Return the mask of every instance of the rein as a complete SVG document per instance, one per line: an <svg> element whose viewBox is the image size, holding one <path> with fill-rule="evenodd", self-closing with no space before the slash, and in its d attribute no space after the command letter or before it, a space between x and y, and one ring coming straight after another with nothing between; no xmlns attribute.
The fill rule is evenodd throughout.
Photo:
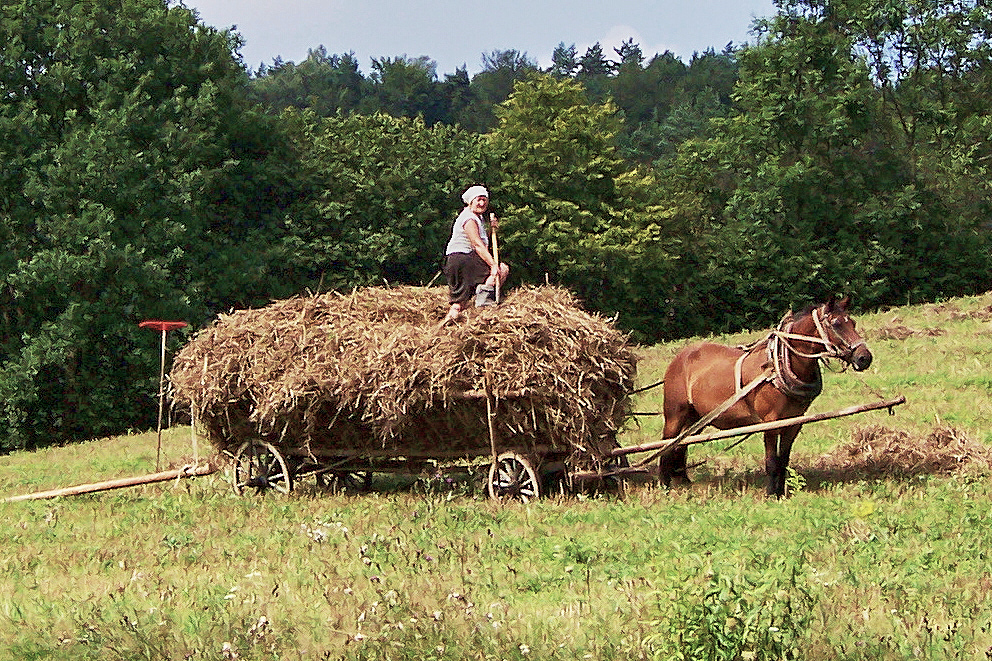
<svg viewBox="0 0 992 661"><path fill-rule="evenodd" d="M771 332L768 338L767 351L775 370L773 381L775 386L785 394L808 401L815 399L822 390L822 380L817 369L815 381L807 382L803 381L796 376L791 368L790 353L803 358L814 360L823 360L831 358L838 358L843 360L845 356L850 356L864 341L851 347L841 340L839 345L831 341L829 332L823 322L819 309L814 309L811 315L819 336L803 335L790 332L795 322L790 319L791 313L780 324L779 328ZM822 344L824 349L821 353L806 353L797 349L789 340L794 340Z"/></svg>
<svg viewBox="0 0 992 661"><path fill-rule="evenodd" d="M842 358L846 355L850 355L859 347L866 344L865 339L851 347L841 340L842 346L835 344L830 340L828 331L824 325L818 309L814 309L811 315L818 333L819 337L797 334L789 332L794 322L790 321L784 330L780 328L771 332L770 338L779 338L787 349L796 355L804 358L813 359ZM823 352L808 354L800 351L790 344L787 340L798 340L825 345Z"/></svg>
<svg viewBox="0 0 992 661"><path fill-rule="evenodd" d="M839 358L843 360L845 356L850 356L860 347L868 343L864 339L852 346L842 340L840 345L830 342L830 333L824 325L818 308L811 313L818 337L810 335L801 335L789 332L795 322L790 320L783 331L782 326L786 324L784 318L777 329L773 330L769 336L769 341L777 338L789 351L802 358L809 358L815 360L821 360L827 358ZM805 353L797 349L788 340L799 340L816 344L822 344L824 350L818 353Z"/></svg>

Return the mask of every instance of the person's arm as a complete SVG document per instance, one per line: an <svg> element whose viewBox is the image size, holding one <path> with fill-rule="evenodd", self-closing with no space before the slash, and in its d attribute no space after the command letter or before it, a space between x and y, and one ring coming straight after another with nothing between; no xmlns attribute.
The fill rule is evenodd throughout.
<svg viewBox="0 0 992 661"><path fill-rule="evenodd" d="M480 235L478 222L470 218L465 221L464 227L466 235L475 251L491 269L491 275L498 275L498 265Z"/></svg>

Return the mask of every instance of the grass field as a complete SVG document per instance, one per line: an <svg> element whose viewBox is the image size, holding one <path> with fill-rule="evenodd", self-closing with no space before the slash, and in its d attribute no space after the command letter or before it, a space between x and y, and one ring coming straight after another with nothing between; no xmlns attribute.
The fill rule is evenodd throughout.
<svg viewBox="0 0 992 661"><path fill-rule="evenodd" d="M730 441L697 446L690 451L693 485L670 492L649 481L631 484L621 497L552 497L525 505L491 503L475 480L377 478L371 493L328 494L306 485L289 495L235 496L223 474L61 499L0 504L0 659L865 659L992 659L990 473L987 462L964 462L954 471L934 471L924 465L901 471L871 470L855 461L823 464L869 425L901 431L932 453L943 448L923 440L940 428L981 445L991 445L992 294L934 305L899 308L857 317L876 358L867 373L829 373L812 413L904 394L908 401L891 416L877 412L805 426L795 446L789 499L765 498L760 441L755 438L729 450ZM0 497L155 471L155 432L0 457ZM644 348L638 377L644 385L659 379L681 343ZM193 452L190 428L175 428L163 434L163 465L183 465ZM645 415L624 434L625 445L660 439L660 419ZM639 395L636 410L660 411L660 388ZM717 340L735 344L761 336L761 331Z"/></svg>

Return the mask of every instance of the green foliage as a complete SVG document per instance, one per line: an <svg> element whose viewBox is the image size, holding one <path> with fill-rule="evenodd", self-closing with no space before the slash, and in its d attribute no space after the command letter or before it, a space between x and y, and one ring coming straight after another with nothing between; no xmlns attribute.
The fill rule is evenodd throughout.
<svg viewBox="0 0 992 661"><path fill-rule="evenodd" d="M667 246L678 239L678 233L655 209L650 175L628 170L619 156L615 139L622 123L615 105L590 103L579 83L542 74L517 85L511 98L497 110L500 124L487 138L498 156L502 179L498 188L507 205L503 226L505 252L515 271L525 282L542 282L546 278L574 289L590 308L611 315L620 313L624 327L655 337L658 330L652 302L654 284L664 277Z"/></svg>
<svg viewBox="0 0 992 661"><path fill-rule="evenodd" d="M756 661L799 659L804 658L803 645L808 636L808 628L813 622L815 602L805 587L805 558L776 558L757 554L745 562L744 567L728 575L710 567L700 558L696 558L699 567L669 594L659 595L656 606L658 619L650 624L658 632L647 636L646 644L655 650L654 658L675 661L735 661L739 659L752 659Z"/></svg>
<svg viewBox="0 0 992 661"><path fill-rule="evenodd" d="M371 91L371 82L366 79L359 70L359 65L353 53L329 55L324 47L308 51L308 57L299 63L277 61L271 66L262 66L251 81L251 97L276 114L287 108L308 109L322 117L355 112Z"/></svg>
<svg viewBox="0 0 992 661"><path fill-rule="evenodd" d="M684 169L687 159L696 159L693 187L710 199L704 204L717 212L705 222L701 256L707 277L707 297L716 308L730 311L725 319L713 318L716 329L772 323L785 309L838 292L852 293L861 305L874 306L901 300L920 300L989 288L987 234L971 221L985 202L967 211L919 171L913 156L900 149L899 123L872 82L865 61L852 56L860 47L850 30L839 29L834 19L843 4L824 12L817 3L793 2L785 6L782 14L763 23L764 41L739 53L742 74L735 93L736 111L728 117L715 119L707 144L684 143L682 158L664 165Z"/></svg>
<svg viewBox="0 0 992 661"><path fill-rule="evenodd" d="M439 125L429 128L423 120L395 118L384 114L319 119L308 113L290 113L284 118L290 127L308 193L297 201L289 215L286 243L287 258L282 275L299 288L341 289L386 282L426 283L437 275L455 216L461 207L460 192L472 184L489 180L488 159L481 137L454 127Z"/></svg>
<svg viewBox="0 0 992 661"><path fill-rule="evenodd" d="M443 102L443 96L437 93L437 80L436 63L425 56L410 58L400 56L393 58L386 57L373 59L372 67L373 95L364 106L367 113L384 112L396 117L422 118L428 125L433 125L445 117L445 108Z"/></svg>
<svg viewBox="0 0 992 661"><path fill-rule="evenodd" d="M1 177L0 233L7 247L0 263L0 304L5 325L0 341L0 390L4 397L0 450L100 435L153 421L157 376L157 336L137 329L137 322L150 316L202 320L214 272L204 266L222 251L230 251L245 234L232 230L227 220L241 210L231 200L235 180L260 171L248 161L259 160L263 147L253 137L252 118L240 102L246 76L231 54L236 38L198 25L191 11L155 0L124 2L5 3L0 16L4 66L0 76L0 156L4 164ZM243 271L226 284L235 289L255 276ZM256 220L267 206L254 207ZM224 233L203 241L215 229Z"/></svg>

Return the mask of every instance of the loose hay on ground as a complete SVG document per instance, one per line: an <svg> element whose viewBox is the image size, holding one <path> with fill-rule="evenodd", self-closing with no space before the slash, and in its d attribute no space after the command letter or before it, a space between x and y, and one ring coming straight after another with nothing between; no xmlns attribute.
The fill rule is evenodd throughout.
<svg viewBox="0 0 992 661"><path fill-rule="evenodd" d="M911 476L925 474L946 474L963 470L988 471L992 465L992 450L968 437L960 431L950 427L937 427L924 437L913 435L905 431L891 429L878 424L856 429L851 441L822 456L816 464L817 469L830 471L859 472L869 475Z"/></svg>
<svg viewBox="0 0 992 661"><path fill-rule="evenodd" d="M409 452L443 455L476 454L489 449L484 392L487 385L496 401L497 436L512 448L549 447L559 451L598 458L614 441L629 415L629 396L636 372L636 357L625 336L602 318L586 313L567 290L548 286L516 289L497 307L473 310L466 321L452 326L438 326L447 308L444 288L367 288L345 295L333 293L292 298L261 308L224 315L193 338L177 355L170 375L174 406L188 408L220 452L252 436L321 454L337 450Z"/></svg>

